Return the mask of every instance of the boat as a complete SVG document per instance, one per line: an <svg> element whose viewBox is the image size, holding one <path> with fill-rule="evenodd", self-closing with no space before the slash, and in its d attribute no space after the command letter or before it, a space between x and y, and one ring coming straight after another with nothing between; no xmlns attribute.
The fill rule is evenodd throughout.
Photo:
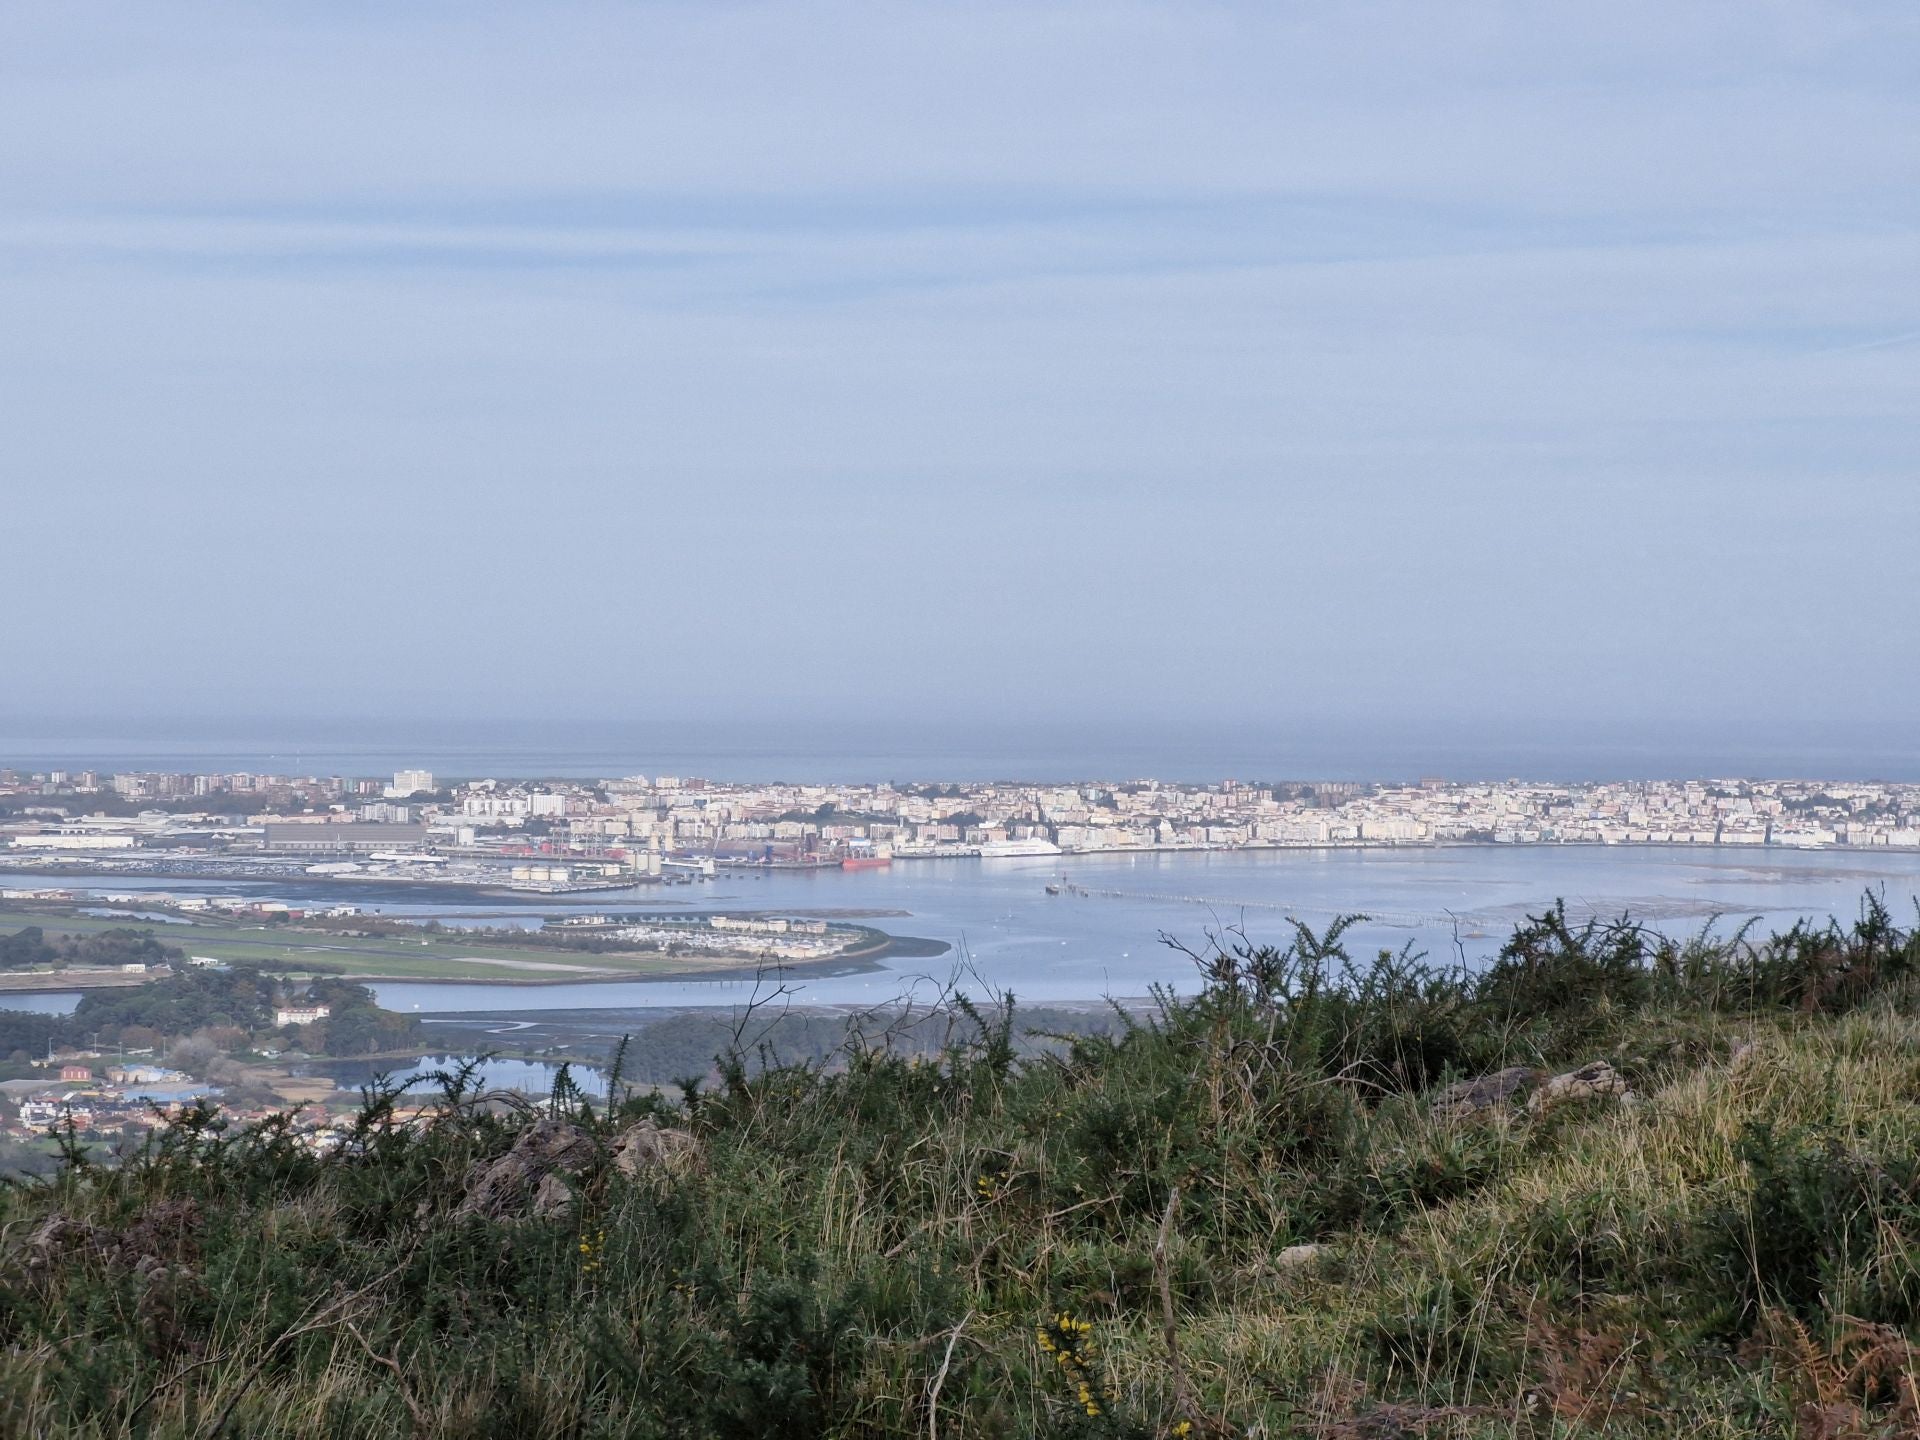
<svg viewBox="0 0 1920 1440"><path fill-rule="evenodd" d="M1064 853L1058 845L1042 839L1019 839L1011 840L984 841L979 847L979 853L984 858L1047 856L1059 855Z"/></svg>
<svg viewBox="0 0 1920 1440"><path fill-rule="evenodd" d="M890 866L892 857L888 855L875 855L871 856L849 856L841 860L841 869L852 870Z"/></svg>

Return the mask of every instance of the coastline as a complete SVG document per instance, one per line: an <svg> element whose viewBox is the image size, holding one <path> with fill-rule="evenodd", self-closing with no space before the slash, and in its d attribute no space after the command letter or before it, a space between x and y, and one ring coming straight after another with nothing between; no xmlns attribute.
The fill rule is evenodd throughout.
<svg viewBox="0 0 1920 1440"><path fill-rule="evenodd" d="M1504 852L1575 850L1618 851L1672 851L1719 854L1872 856L1877 855L1920 855L1920 846L1793 845L1774 842L1607 841L1582 839L1518 841L1441 839L1367 841L1283 842L1218 845L1162 845L1063 850L1056 854L984 856L969 848L928 854L895 853L894 865L970 860L980 862L1087 861L1146 855L1210 855L1477 850ZM0 872L38 878L55 887L60 879L110 880L114 879L177 880L216 885L304 885L406 887L419 891L494 898L534 904L542 899L630 890L647 882L631 877L558 889L529 890L487 882L470 883L442 877L367 874L324 876L152 868L128 869L62 861L58 867L29 865L7 869L11 857L0 851ZM779 874L794 868L732 862L722 865L723 872L737 876ZM654 906L698 906L697 899L663 898L648 903ZM661 889L684 888L678 882Z"/></svg>
<svg viewBox="0 0 1920 1440"><path fill-rule="evenodd" d="M858 948L820 959L794 962L771 962L755 957L741 957L738 963L720 963L705 967L664 969L641 973L596 969L536 974L502 971L471 975L417 975L303 966L294 956L278 967L296 973L306 970L355 983L448 986L481 984L515 988L578 985L695 983L767 976L813 979L880 973L888 968L879 962L892 954L905 958L933 958L951 951L950 943L926 937L892 935L871 930L872 938ZM134 988L166 978L160 974L91 970L0 973L0 995L31 995L118 988Z"/></svg>
<svg viewBox="0 0 1920 1440"><path fill-rule="evenodd" d="M770 975L813 978L882 973L888 968L878 962L891 954L907 958L933 958L952 950L950 943L925 937L888 935L875 931L881 939L862 948L815 960L781 963L759 961L700 969L640 974L601 973L527 976L425 977L340 972L337 977L361 983L439 985L446 986L480 984L519 987L546 987L579 984L636 984L700 982Z"/></svg>
<svg viewBox="0 0 1920 1440"><path fill-rule="evenodd" d="M332 977L367 984L397 984L431 986L483 985L519 988L554 987L572 985L699 983L772 976L814 979L885 972L886 967L876 962L885 949L862 953L860 957L843 956L803 962L731 966L709 969L638 974L600 973L534 976L510 975L471 977L436 976L432 977L329 972Z"/></svg>
<svg viewBox="0 0 1920 1440"><path fill-rule="evenodd" d="M0 994L41 994L88 990L123 988L136 988L161 977L154 975L84 969L46 972L0 972Z"/></svg>

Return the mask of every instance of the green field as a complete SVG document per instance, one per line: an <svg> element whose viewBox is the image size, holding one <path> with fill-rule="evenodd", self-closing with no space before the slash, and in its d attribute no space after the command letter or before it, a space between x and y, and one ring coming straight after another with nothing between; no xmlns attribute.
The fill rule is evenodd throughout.
<svg viewBox="0 0 1920 1440"><path fill-rule="evenodd" d="M526 984L662 978L753 971L763 963L758 958L646 953L594 953L459 934L351 936L300 928L222 920L163 923L118 918L13 910L0 912L0 934L36 924L48 932L84 934L119 928L144 929L191 954L236 963L262 963L297 971L376 979Z"/></svg>

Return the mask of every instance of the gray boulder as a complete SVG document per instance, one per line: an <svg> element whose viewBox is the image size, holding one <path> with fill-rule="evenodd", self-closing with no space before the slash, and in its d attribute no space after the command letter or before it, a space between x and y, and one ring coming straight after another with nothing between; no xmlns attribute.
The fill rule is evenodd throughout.
<svg viewBox="0 0 1920 1440"><path fill-rule="evenodd" d="M1531 1113L1540 1115L1565 1102L1584 1099L1629 1099L1632 1093L1626 1080L1607 1061L1597 1060L1565 1073L1548 1078L1528 1099L1528 1108Z"/></svg>
<svg viewBox="0 0 1920 1440"><path fill-rule="evenodd" d="M1483 1077L1457 1082L1436 1093L1431 1100L1432 1113L1444 1117L1459 1117L1507 1106L1540 1080L1542 1072L1528 1066L1512 1066Z"/></svg>
<svg viewBox="0 0 1920 1440"><path fill-rule="evenodd" d="M571 1196L560 1175L580 1172L592 1159L596 1150L592 1138L580 1128L559 1118L543 1117L521 1132L505 1155L476 1167L468 1178L465 1195L454 1211L455 1217L478 1216L495 1219L551 1215L565 1209Z"/></svg>
<svg viewBox="0 0 1920 1440"><path fill-rule="evenodd" d="M613 1163L616 1170L630 1179L655 1168L678 1170L697 1162L700 1155L700 1144L696 1137L686 1131L662 1127L650 1116L636 1123L621 1136L613 1148Z"/></svg>
<svg viewBox="0 0 1920 1440"><path fill-rule="evenodd" d="M1329 1253L1329 1246L1319 1243L1302 1243L1286 1247L1279 1251L1274 1258L1274 1268L1284 1273L1304 1270L1317 1264Z"/></svg>

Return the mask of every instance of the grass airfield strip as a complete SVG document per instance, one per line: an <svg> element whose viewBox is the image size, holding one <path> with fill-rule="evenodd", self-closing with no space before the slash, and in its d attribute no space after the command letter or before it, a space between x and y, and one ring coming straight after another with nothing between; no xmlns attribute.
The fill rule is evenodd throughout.
<svg viewBox="0 0 1920 1440"><path fill-rule="evenodd" d="M136 917L78 915L51 911L0 911L0 934L38 925L50 935L95 933L116 928L150 929L158 940L185 948L188 953L235 963L258 962L355 979L469 981L504 983L551 983L658 978L754 972L767 962L759 956L702 954L670 955L648 952L589 953L487 941L470 935L348 936L281 926L245 925L197 920L156 922ZM860 964L864 956L844 956L806 964Z"/></svg>

